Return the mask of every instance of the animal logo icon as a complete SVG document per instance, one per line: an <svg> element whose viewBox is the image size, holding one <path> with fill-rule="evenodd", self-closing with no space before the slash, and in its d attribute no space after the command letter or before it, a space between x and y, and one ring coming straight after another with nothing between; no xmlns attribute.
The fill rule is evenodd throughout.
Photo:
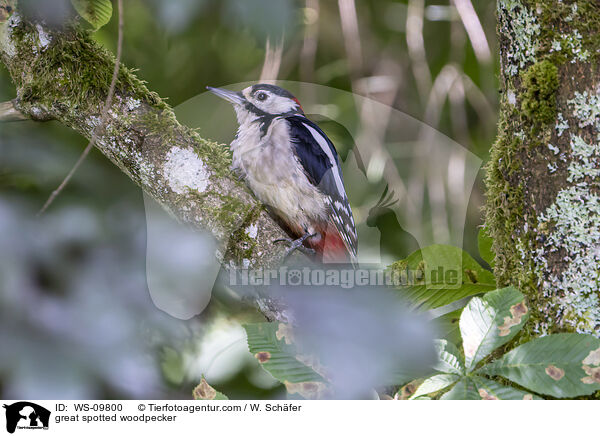
<svg viewBox="0 0 600 436"><path fill-rule="evenodd" d="M22 401L8 405L4 405L6 416L6 428L9 433L14 433L17 428L22 429L47 429L49 425L49 421L51 412L43 407L31 402Z"/></svg>

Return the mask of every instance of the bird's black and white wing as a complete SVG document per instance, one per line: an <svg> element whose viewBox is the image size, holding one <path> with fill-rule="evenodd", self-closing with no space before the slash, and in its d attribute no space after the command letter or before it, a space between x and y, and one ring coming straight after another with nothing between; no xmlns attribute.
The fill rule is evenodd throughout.
<svg viewBox="0 0 600 436"><path fill-rule="evenodd" d="M333 144L325 134L317 125L301 115L285 117L290 124L290 138L295 147L295 152L309 179L320 191L326 195L330 204L330 218L338 231L354 262L357 254L357 234L354 220L345 189L337 152Z"/></svg>

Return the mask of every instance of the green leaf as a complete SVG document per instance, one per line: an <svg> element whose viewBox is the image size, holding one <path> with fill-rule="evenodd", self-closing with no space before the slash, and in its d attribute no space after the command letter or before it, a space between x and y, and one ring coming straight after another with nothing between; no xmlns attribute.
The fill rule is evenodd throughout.
<svg viewBox="0 0 600 436"><path fill-rule="evenodd" d="M482 377L470 376L474 382L481 400L543 400L543 398L515 388L501 384L493 380Z"/></svg>
<svg viewBox="0 0 600 436"><path fill-rule="evenodd" d="M457 348L451 343L442 339L434 340L434 348L438 357L438 362L432 367L436 370L440 372L460 375L464 375L464 367L460 357L460 354Z"/></svg>
<svg viewBox="0 0 600 436"><path fill-rule="evenodd" d="M112 14L112 4L110 0L70 0L73 6L82 18L83 18L93 26L96 30L108 23L110 21Z"/></svg>
<svg viewBox="0 0 600 436"><path fill-rule="evenodd" d="M456 382L461 378L459 375L453 374L440 374L431 377L427 379L419 386L415 392L408 400L413 400L425 395L431 394L450 386Z"/></svg>
<svg viewBox="0 0 600 436"><path fill-rule="evenodd" d="M563 333L538 338L517 347L499 359L480 368L477 373L492 376L502 376L534 392L559 398L574 397L591 394L600 388L600 339L591 335Z"/></svg>
<svg viewBox="0 0 600 436"><path fill-rule="evenodd" d="M419 386L423 383L425 379L415 379L399 388L393 399L398 400L407 400L411 398L416 391Z"/></svg>
<svg viewBox="0 0 600 436"><path fill-rule="evenodd" d="M459 324L460 317L463 309L459 309L433 319L432 321L441 339L445 339L456 345L460 345L462 341L460 333Z"/></svg>
<svg viewBox="0 0 600 436"><path fill-rule="evenodd" d="M195 400L228 400L229 398L223 394L217 391L211 386L209 385L203 375L201 381L193 390L193 396Z"/></svg>
<svg viewBox="0 0 600 436"><path fill-rule="evenodd" d="M181 384L185 376L184 364L182 354L170 347L164 347L161 351L161 362L160 364L163 375L170 383L177 385Z"/></svg>
<svg viewBox="0 0 600 436"><path fill-rule="evenodd" d="M392 270L399 278L399 282L405 286L400 288L402 294L415 309L426 310L441 307L470 296L490 291L496 289L495 280L493 274L479 265L470 255L457 247L446 245L432 245L417 251L404 260L396 262L391 266Z"/></svg>
<svg viewBox="0 0 600 436"><path fill-rule="evenodd" d="M477 389L473 381L468 377L464 377L449 391L442 396L439 400L479 400L481 399L477 391Z"/></svg>
<svg viewBox="0 0 600 436"><path fill-rule="evenodd" d="M427 375L428 373L423 371L423 368L410 368L410 369L398 367L391 369L385 378L384 383L387 385L391 385L398 386L406 384L412 380L416 380L414 379L420 377Z"/></svg>
<svg viewBox="0 0 600 436"><path fill-rule="evenodd" d="M328 389L324 378L312 367L305 363L309 358L300 356L292 341L292 334L291 329L287 324L272 322L245 324L243 326L247 333L248 345L250 351L263 367L267 371L278 380L285 384L289 394L298 394L306 398L318 398Z"/></svg>
<svg viewBox="0 0 600 436"><path fill-rule="evenodd" d="M486 262L493 268L495 264L495 254L492 250L493 239L489 236L487 232L485 227L481 227L478 234L478 245L479 253L482 259Z"/></svg>
<svg viewBox="0 0 600 436"><path fill-rule="evenodd" d="M464 309L459 322L462 338L467 372L471 371L480 361L498 347L512 339L523 326L528 319L529 311L525 303L523 294L511 286L488 293L481 298L474 297Z"/></svg>

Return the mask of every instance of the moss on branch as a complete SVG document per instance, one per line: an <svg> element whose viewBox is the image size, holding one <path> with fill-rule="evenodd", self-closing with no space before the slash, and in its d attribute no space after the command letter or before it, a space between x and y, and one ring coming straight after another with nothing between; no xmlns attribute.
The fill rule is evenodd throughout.
<svg viewBox="0 0 600 436"><path fill-rule="evenodd" d="M536 63L523 72L522 77L522 86L524 90L522 97L521 108L526 116L533 122L537 124L548 124L555 120L557 113L556 105L557 91L559 87L558 78L558 67L548 60L544 60Z"/></svg>

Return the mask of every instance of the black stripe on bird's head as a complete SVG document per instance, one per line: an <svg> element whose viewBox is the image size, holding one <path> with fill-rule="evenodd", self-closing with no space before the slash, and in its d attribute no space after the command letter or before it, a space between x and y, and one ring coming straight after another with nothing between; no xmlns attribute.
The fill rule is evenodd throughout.
<svg viewBox="0 0 600 436"><path fill-rule="evenodd" d="M214 94L232 103L236 109L236 112L243 110L257 117L288 115L299 114L303 115L303 111L299 102L293 94L283 88L269 84L257 84L248 87L240 92L235 92L220 88L206 87Z"/></svg>

